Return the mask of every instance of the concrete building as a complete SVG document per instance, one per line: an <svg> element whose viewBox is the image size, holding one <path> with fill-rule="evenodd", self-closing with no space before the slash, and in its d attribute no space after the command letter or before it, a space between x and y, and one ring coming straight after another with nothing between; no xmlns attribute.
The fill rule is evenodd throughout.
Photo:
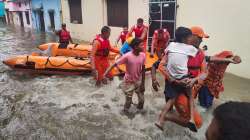
<svg viewBox="0 0 250 140"><path fill-rule="evenodd" d="M8 24L12 24L17 25L23 27L32 28L31 12L30 5L30 1L28 0L14 0L16 1L10 0L6 0L5 5L6 16L6 20Z"/></svg>
<svg viewBox="0 0 250 140"><path fill-rule="evenodd" d="M61 4L60 0L33 0L31 1L32 5L32 18L34 22L33 23L33 27L38 30L47 32L59 29L61 24Z"/></svg>
<svg viewBox="0 0 250 140"><path fill-rule="evenodd" d="M250 18L248 5L250 5L250 1L246 0L242 0L241 2L230 2L226 0L215 1L199 0L190 0L186 1L182 0L106 0L62 0L62 8L63 22L65 22L73 37L74 38L80 39L88 41L92 41L93 37L98 33L103 25L108 25L111 27L112 31L110 39L112 44L122 29L121 27L125 25L132 26L135 24L138 17L144 18L147 24L150 25L149 42L154 29L161 27L167 27L170 32L172 37L174 36L174 29L178 26L185 26L190 27L196 25L203 27L206 32L210 35L210 39L204 39L203 45L204 44L208 45L208 54L214 54L223 50L230 50L242 57L243 61L240 65L231 65L227 71L243 77L250 78L250 73L246 72L250 67L250 55L248 55L248 51L250 44L249 36L250 34ZM120 21L124 21L122 25Z"/></svg>

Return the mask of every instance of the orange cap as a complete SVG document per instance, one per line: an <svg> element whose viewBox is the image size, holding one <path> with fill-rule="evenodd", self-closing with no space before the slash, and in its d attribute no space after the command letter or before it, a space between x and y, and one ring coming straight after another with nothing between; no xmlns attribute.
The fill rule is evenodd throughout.
<svg viewBox="0 0 250 140"><path fill-rule="evenodd" d="M202 38L209 38L209 36L205 33L204 32L202 28L197 26L194 26L190 28L192 32L193 35L196 35Z"/></svg>

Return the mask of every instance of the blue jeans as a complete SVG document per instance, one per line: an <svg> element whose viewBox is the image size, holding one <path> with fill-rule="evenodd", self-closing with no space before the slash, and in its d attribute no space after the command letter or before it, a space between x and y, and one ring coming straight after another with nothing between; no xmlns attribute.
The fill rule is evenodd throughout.
<svg viewBox="0 0 250 140"><path fill-rule="evenodd" d="M208 108L212 106L214 97L210 92L208 88L209 87L204 86L200 88L198 97L200 105L205 108Z"/></svg>

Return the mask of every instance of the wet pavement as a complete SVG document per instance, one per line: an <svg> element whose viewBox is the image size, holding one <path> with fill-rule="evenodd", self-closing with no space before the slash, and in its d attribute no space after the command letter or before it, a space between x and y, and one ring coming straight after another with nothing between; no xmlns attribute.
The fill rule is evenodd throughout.
<svg viewBox="0 0 250 140"><path fill-rule="evenodd" d="M51 76L31 75L13 71L1 63L0 66L0 139L13 140L66 140L70 139L79 140L203 140L206 128L212 117L211 113L212 109L205 112L200 108L204 123L203 127L197 133L193 133L186 129L171 123L166 123L164 133L158 129L153 125L161 108L164 104L163 89L157 93L152 91L150 77L147 73L145 100L145 110L139 113L133 105L131 109L134 115L126 116L121 113L124 101L124 95L118 87L120 81L117 77L107 85L97 89L93 84L93 79L89 76ZM22 54L29 54L34 51L39 51L35 48L40 44L58 40L53 34L47 34L11 26L0 25L0 53L1 61L11 55ZM242 101L250 101L250 80L241 78L230 74L226 74L225 80L225 90L220 99L215 101L215 106L223 102L231 100ZM162 77L157 75L160 80L162 89L164 84ZM136 104L136 97L134 101Z"/></svg>

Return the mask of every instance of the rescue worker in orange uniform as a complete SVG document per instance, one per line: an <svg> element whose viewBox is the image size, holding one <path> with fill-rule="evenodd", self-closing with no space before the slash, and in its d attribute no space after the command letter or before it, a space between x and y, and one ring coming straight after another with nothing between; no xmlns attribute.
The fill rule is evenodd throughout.
<svg viewBox="0 0 250 140"><path fill-rule="evenodd" d="M162 55L162 54L166 48L168 44L170 39L170 35L167 29L157 29L159 30L155 30L153 36L152 44L151 46L151 50L150 57L153 57L154 55L154 53L155 51L159 59Z"/></svg>
<svg viewBox="0 0 250 140"><path fill-rule="evenodd" d="M101 30L101 34L97 35L96 36L93 42L93 45L91 53L91 59L92 71L94 76L96 80L96 84L97 86L101 84L101 82L105 84L107 83L103 76L104 73L110 65L109 62L109 58L108 58L110 50L111 51L117 53L119 53L119 50L112 47L111 47L109 39L110 34L111 30L108 26L104 26ZM110 72L107 76L108 78L112 78L112 74Z"/></svg>
<svg viewBox="0 0 250 140"><path fill-rule="evenodd" d="M122 46L124 43L125 43L128 32L128 28L129 27L125 26L124 25L123 30L120 34L115 43L116 43L116 46L121 39Z"/></svg>
<svg viewBox="0 0 250 140"><path fill-rule="evenodd" d="M147 40L148 28L143 22L145 21L141 18L138 18L137 20L137 24L133 26L130 30L127 35L127 38L132 36L133 31L135 35L135 37L136 37L142 40L143 40L144 46L144 52L146 52L147 46Z"/></svg>
<svg viewBox="0 0 250 140"><path fill-rule="evenodd" d="M60 45L59 48L67 48L67 46L69 43L69 42L73 44L73 43L70 33L66 28L66 24L64 23L61 25L62 29L58 31L55 31L55 34L59 36L59 41Z"/></svg>

